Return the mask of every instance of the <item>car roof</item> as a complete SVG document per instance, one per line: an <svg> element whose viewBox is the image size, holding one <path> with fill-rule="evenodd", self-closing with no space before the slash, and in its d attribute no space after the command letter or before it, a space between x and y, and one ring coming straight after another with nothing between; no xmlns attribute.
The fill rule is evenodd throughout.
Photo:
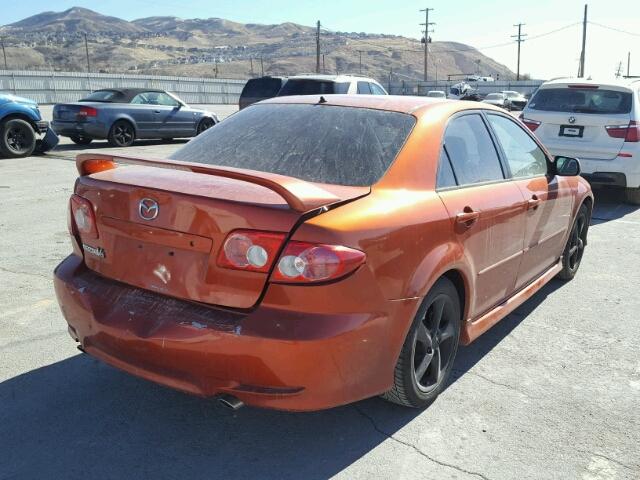
<svg viewBox="0 0 640 480"><path fill-rule="evenodd" d="M133 99L137 94L145 92L149 92L166 93L165 90L150 88L129 88L123 89L113 88L97 89L92 93L100 91L118 92L121 96L121 100L127 102Z"/></svg>
<svg viewBox="0 0 640 480"><path fill-rule="evenodd" d="M434 108L445 108L453 112L460 110L479 109L493 110L503 112L498 107L471 101L448 100L439 98L431 98L423 96L381 95L364 95L328 94L326 95L307 95L276 97L261 101L257 104L318 104L373 109L398 112L420 116L425 112Z"/></svg>
<svg viewBox="0 0 640 480"><path fill-rule="evenodd" d="M327 74L304 74L288 77L288 80L296 80L301 79L321 81L327 81L344 82L356 80L378 83L375 79L368 77L356 75L348 74L333 75Z"/></svg>
<svg viewBox="0 0 640 480"><path fill-rule="evenodd" d="M539 88L547 88L553 86L558 86L571 84L586 85L608 86L622 88L632 88L640 82L640 78L622 78L618 79L614 78L604 79L600 79L568 77L561 78L556 78L543 83Z"/></svg>

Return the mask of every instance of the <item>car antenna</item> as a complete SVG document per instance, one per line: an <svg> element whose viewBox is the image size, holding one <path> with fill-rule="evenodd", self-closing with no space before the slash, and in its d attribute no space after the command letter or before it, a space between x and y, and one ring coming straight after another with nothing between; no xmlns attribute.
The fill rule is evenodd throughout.
<svg viewBox="0 0 640 480"><path fill-rule="evenodd" d="M321 104L327 103L327 100L324 98L325 97L321 95L319 99L318 103Z"/></svg>

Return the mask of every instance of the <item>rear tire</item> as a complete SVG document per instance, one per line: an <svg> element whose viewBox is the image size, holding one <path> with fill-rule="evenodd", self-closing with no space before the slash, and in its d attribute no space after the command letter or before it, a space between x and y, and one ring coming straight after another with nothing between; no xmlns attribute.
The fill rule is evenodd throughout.
<svg viewBox="0 0 640 480"><path fill-rule="evenodd" d="M116 147L127 147L132 145L135 140L135 130L133 126L129 121L123 120L117 120L112 126L108 135L108 141L111 146Z"/></svg>
<svg viewBox="0 0 640 480"><path fill-rule="evenodd" d="M394 371L394 386L382 396L385 400L408 407L423 408L431 404L443 390L447 384L458 348L461 325L461 307L458 292L451 281L444 277L439 279L424 299L409 330Z"/></svg>
<svg viewBox="0 0 640 480"><path fill-rule="evenodd" d="M4 157L11 158L18 158L31 156L36 146L36 135L32 126L25 120L15 118L4 121L0 126L0 151Z"/></svg>
<svg viewBox="0 0 640 480"><path fill-rule="evenodd" d="M636 205L640 205L640 187L638 188L626 188L625 191L625 202L629 204Z"/></svg>
<svg viewBox="0 0 640 480"><path fill-rule="evenodd" d="M71 141L78 145L88 145L92 143L93 139L89 137L81 136L75 136L75 135L70 137Z"/></svg>
<svg viewBox="0 0 640 480"><path fill-rule="evenodd" d="M574 278L579 268L587 241L587 236L589 224L589 214L588 207L583 203L579 210L573 225L563 253L562 265L563 269L559 272L558 277L563 280L568 281Z"/></svg>

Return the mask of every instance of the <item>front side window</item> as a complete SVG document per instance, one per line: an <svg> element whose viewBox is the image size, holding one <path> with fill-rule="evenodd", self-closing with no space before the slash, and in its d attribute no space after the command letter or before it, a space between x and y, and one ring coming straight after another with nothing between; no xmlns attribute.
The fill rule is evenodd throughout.
<svg viewBox="0 0 640 480"><path fill-rule="evenodd" d="M174 107L179 105L179 103L169 95L165 93L161 92L144 92L137 95L133 98L131 102L132 104L153 105L170 106Z"/></svg>
<svg viewBox="0 0 640 480"><path fill-rule="evenodd" d="M373 95L387 95L383 88L382 88L378 85L374 83L370 83L370 87Z"/></svg>
<svg viewBox="0 0 640 480"><path fill-rule="evenodd" d="M371 91L370 84L367 82L358 81L357 84L357 93L360 94L369 94L373 93Z"/></svg>
<svg viewBox="0 0 640 480"><path fill-rule="evenodd" d="M493 129L504 152L513 177L522 177L542 175L547 174L547 167L546 156L536 143L521 127L511 120L503 116L492 114L488 114L489 122Z"/></svg>
<svg viewBox="0 0 640 480"><path fill-rule="evenodd" d="M381 179L403 146L415 123L415 117L402 113L370 109L314 104L267 104L254 105L238 112L192 140L170 157L177 160L261 171L296 177L307 181L350 186L369 186Z"/></svg>
<svg viewBox="0 0 640 480"><path fill-rule="evenodd" d="M451 162L452 168L459 185L465 185L495 181L505 179L497 152L484 122L479 114L469 114L452 119L446 129L444 141L445 148Z"/></svg>

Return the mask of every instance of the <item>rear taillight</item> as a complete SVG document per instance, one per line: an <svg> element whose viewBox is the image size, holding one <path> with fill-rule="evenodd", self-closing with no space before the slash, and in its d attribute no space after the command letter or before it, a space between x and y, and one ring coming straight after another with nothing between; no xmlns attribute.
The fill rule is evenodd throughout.
<svg viewBox="0 0 640 480"><path fill-rule="evenodd" d="M70 227L71 232L73 235L73 227L81 235L87 238L98 239L98 234L93 206L88 200L78 195L72 194L70 201L70 214L71 212Z"/></svg>
<svg viewBox="0 0 640 480"><path fill-rule="evenodd" d="M633 120L631 120L628 124L624 125L614 125L606 126L605 128L609 136L615 138L622 138L626 142L640 142L640 124Z"/></svg>
<svg viewBox="0 0 640 480"><path fill-rule="evenodd" d="M523 118L525 117L521 114L519 117L520 120L533 132L540 126L541 122L529 119Z"/></svg>
<svg viewBox="0 0 640 480"><path fill-rule="evenodd" d="M271 281L279 283L307 283L331 281L344 276L352 272L364 262L366 257L361 251L341 246L308 243L292 241L288 243L280 257L278 264L272 275Z"/></svg>
<svg viewBox="0 0 640 480"><path fill-rule="evenodd" d="M98 113L97 108L82 106L76 115L79 119L85 119L88 117L96 117Z"/></svg>
<svg viewBox="0 0 640 480"><path fill-rule="evenodd" d="M250 230L236 230L229 235L225 241L218 255L218 265L227 268L258 272L268 272L272 265L285 238L285 234Z"/></svg>

